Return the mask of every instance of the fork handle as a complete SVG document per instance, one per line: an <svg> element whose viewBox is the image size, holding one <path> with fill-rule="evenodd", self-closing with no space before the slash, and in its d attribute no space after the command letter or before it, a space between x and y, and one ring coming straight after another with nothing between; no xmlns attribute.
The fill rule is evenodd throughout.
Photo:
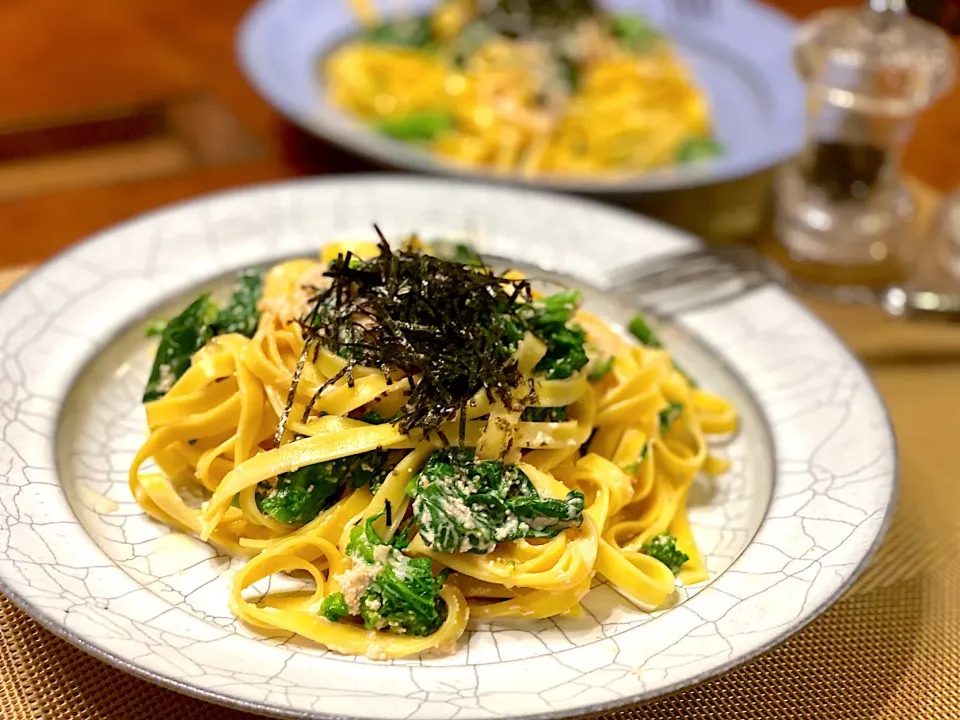
<svg viewBox="0 0 960 720"><path fill-rule="evenodd" d="M898 318L947 322L960 322L960 294L954 293L945 293L923 290L915 290L900 286L894 286L883 292L881 299L881 306L887 315Z"/></svg>

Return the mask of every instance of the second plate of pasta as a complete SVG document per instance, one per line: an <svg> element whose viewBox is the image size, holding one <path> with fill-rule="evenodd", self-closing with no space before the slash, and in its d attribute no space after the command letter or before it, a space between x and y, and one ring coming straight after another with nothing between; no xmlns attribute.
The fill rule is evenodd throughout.
<svg viewBox="0 0 960 720"><path fill-rule="evenodd" d="M803 133L803 89L793 70L790 51L794 26L775 11L750 0L731 0L709 20L689 23L668 0L654 0L641 6L617 0L568 0L559 3L522 0L417 0L407 3L367 0L306 3L295 0L263 0L242 23L238 39L238 60L252 83L275 108L307 130L376 161L408 169L493 178L600 194L669 189L710 183L762 170L798 150Z"/></svg>

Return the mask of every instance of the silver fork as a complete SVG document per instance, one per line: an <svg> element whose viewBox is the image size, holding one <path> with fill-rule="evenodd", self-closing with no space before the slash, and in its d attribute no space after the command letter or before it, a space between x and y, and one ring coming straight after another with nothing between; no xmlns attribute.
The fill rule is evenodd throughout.
<svg viewBox="0 0 960 720"><path fill-rule="evenodd" d="M670 316L711 304L727 302L774 281L772 264L756 252L741 246L707 248L672 255L620 269L610 278L609 291L624 298L628 303L663 316Z"/></svg>
<svg viewBox="0 0 960 720"><path fill-rule="evenodd" d="M810 287L798 283L778 265L750 248L739 246L703 248L616 270L605 289L621 298L623 302L662 317L668 317L700 308L729 302L766 285L776 284L792 290L809 291ZM879 306L889 317L960 322L960 294L913 288L903 285L894 285L880 291L863 287L831 288L830 298L843 303Z"/></svg>

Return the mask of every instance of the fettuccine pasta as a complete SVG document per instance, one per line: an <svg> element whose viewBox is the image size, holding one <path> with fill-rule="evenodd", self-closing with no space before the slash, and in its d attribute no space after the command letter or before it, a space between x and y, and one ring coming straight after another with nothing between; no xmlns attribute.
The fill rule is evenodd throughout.
<svg viewBox="0 0 960 720"><path fill-rule="evenodd" d="M707 98L668 40L638 15L606 15L585 0L562 3L531 2L532 9L514 0L444 0L430 16L380 22L370 3L354 3L355 12L366 29L322 60L321 72L331 102L384 134L419 146L442 158L467 167L485 167L505 172L566 174L635 173L715 156L721 149L715 141Z"/></svg>
<svg viewBox="0 0 960 720"><path fill-rule="evenodd" d="M697 473L723 473L725 462L710 455L706 437L734 432L737 414L728 402L697 387L639 319L635 343L581 308L575 291L540 297L517 272L498 277L462 246L447 260L422 252L415 240L404 250L392 250L384 243L338 243L324 247L320 258L285 261L264 274L245 272L225 305L204 294L164 327L144 401L149 435L129 469L130 488L139 505L156 520L250 558L234 577L228 604L237 617L252 627L293 632L341 653L384 659L452 649L470 620L576 615L595 578L604 578L640 609L651 612L668 601L678 583L697 583L709 577L686 518L687 493ZM280 573L300 580L300 589L262 593L253 585Z"/></svg>

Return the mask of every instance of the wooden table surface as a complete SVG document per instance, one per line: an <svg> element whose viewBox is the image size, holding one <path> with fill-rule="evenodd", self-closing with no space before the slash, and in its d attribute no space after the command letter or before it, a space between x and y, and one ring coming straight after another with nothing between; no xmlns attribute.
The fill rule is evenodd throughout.
<svg viewBox="0 0 960 720"><path fill-rule="evenodd" d="M248 86L235 64L233 53L234 28L251 3L244 0L46 0L6 0L0 4L0 254L0 267L39 261L96 230L155 207L222 188L300 175L372 169L366 164L307 137L282 121ZM54 151L42 157L17 158L16 149L25 129L75 124L85 118L198 94L236 120L252 146L246 156L224 162L197 164L161 143L141 144L133 155L98 163L94 151L65 159ZM935 187L946 191L960 181L960 146L954 131L960 124L960 90L956 90L923 117L906 157L907 170ZM832 3L823 0L775 0L774 4L800 18Z"/></svg>

